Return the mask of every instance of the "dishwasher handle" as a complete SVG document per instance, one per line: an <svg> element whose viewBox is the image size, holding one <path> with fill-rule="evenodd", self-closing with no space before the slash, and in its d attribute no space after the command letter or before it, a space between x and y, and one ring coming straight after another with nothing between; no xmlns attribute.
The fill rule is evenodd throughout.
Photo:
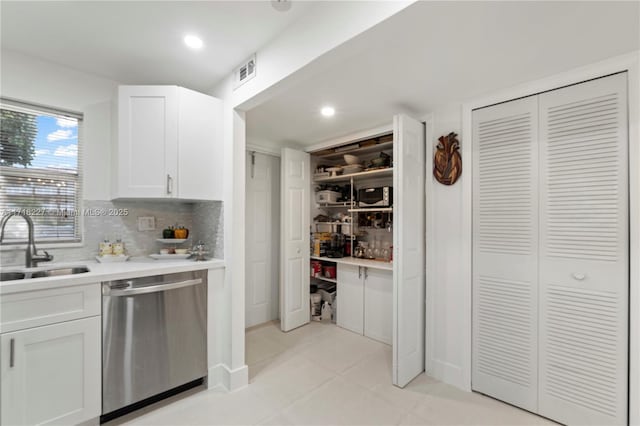
<svg viewBox="0 0 640 426"><path fill-rule="evenodd" d="M129 289L111 289L108 284L103 284L103 296L116 296L120 297L125 296L131 296L166 291L186 287L197 285L203 282L202 278L188 280L175 282Z"/></svg>

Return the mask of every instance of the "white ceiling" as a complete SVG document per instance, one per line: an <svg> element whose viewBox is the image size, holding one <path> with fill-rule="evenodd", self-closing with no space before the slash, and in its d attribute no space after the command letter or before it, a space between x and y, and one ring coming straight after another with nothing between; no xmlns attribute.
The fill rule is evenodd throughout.
<svg viewBox="0 0 640 426"><path fill-rule="evenodd" d="M0 2L1 49L10 49L127 84L175 84L201 91L208 91L242 62L282 31L302 14L307 12L312 2L294 2L288 12L279 12L272 7L270 1L4 1ZM182 39L187 32L198 34L206 44L200 52L186 49Z"/></svg>
<svg viewBox="0 0 640 426"><path fill-rule="evenodd" d="M247 113L247 141L255 144L292 143L307 145L391 122L391 117L399 111L420 115L440 106L466 100L489 92L545 77L640 48L640 2L551 2L419 2L329 53L305 70L303 79ZM319 109L325 103L336 107L336 116L328 120L320 116Z"/></svg>

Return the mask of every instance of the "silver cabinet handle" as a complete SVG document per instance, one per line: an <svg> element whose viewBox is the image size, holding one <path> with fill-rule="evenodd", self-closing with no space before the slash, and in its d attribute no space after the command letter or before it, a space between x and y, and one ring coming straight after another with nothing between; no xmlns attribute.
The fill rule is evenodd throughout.
<svg viewBox="0 0 640 426"><path fill-rule="evenodd" d="M364 271L365 281L368 277L368 267L364 267Z"/></svg>
<svg viewBox="0 0 640 426"><path fill-rule="evenodd" d="M359 279L361 279L362 275L362 269L361 271L362 267L361 266L357 267L359 268Z"/></svg>
<svg viewBox="0 0 640 426"><path fill-rule="evenodd" d="M132 296L157 292L159 292L201 284L203 282L201 278L194 279L152 286L148 286L132 289L123 290L111 289L108 286L104 286L108 289L102 293L107 296Z"/></svg>
<svg viewBox="0 0 640 426"><path fill-rule="evenodd" d="M166 188L167 194L172 194L173 184L173 179L170 174L167 174L167 186Z"/></svg>
<svg viewBox="0 0 640 426"><path fill-rule="evenodd" d="M586 278L586 274L582 273L573 273L572 275L574 279L581 281L585 279Z"/></svg>
<svg viewBox="0 0 640 426"><path fill-rule="evenodd" d="M14 367L15 363L15 340L16 339L12 338L10 340L10 354L9 367L12 368Z"/></svg>

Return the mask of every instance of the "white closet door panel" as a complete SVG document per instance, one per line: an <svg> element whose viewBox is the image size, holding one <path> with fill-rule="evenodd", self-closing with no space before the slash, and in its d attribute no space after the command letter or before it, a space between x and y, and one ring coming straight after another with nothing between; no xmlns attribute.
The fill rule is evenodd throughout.
<svg viewBox="0 0 640 426"><path fill-rule="evenodd" d="M473 334L472 389L533 411L537 409L537 251L538 229L537 98L530 97L474 111L473 116L473 222Z"/></svg>
<svg viewBox="0 0 640 426"><path fill-rule="evenodd" d="M425 195L424 191L425 175L425 129L423 123L403 115L396 115L394 119L394 231L393 296L393 369L392 379L394 385L403 387L424 370L425 354L424 340L425 310L425 242L424 238L425 216Z"/></svg>
<svg viewBox="0 0 640 426"><path fill-rule="evenodd" d="M541 219L540 246L540 413L566 424L625 424L627 420L628 312L628 155L626 74L618 74L540 95Z"/></svg>
<svg viewBox="0 0 640 426"><path fill-rule="evenodd" d="M284 147L282 151L281 174L282 179L281 184L281 230L282 236L281 253L281 280L280 287L281 301L280 305L281 313L281 330L288 331L310 322L310 265L309 261L310 197L311 186L310 181L310 159L309 154Z"/></svg>

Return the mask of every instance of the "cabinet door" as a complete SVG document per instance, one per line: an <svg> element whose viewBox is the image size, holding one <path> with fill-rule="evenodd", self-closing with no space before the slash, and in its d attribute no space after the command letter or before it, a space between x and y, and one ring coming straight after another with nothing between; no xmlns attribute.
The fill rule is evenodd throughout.
<svg viewBox="0 0 640 426"><path fill-rule="evenodd" d="M178 88L179 97L178 156L177 196L183 199L202 200L222 200L222 172L223 166L222 143L222 102L216 98L183 88Z"/></svg>
<svg viewBox="0 0 640 426"><path fill-rule="evenodd" d="M364 295L364 335L387 344L391 344L392 340L393 306L393 279L392 272L377 269L365 268Z"/></svg>
<svg viewBox="0 0 640 426"><path fill-rule="evenodd" d="M101 412L100 378L101 374L100 339L100 317L89 318L33 328L11 333L0 335L0 368L2 378L0 398L0 423L4 425L75 424L98 417Z"/></svg>
<svg viewBox="0 0 640 426"><path fill-rule="evenodd" d="M131 197L156 198L170 198L176 196L177 161L178 155L178 98L176 86L121 86L118 93L117 132L116 155L113 159L116 163L116 198Z"/></svg>
<svg viewBox="0 0 640 426"><path fill-rule="evenodd" d="M363 269L356 266L341 264L337 264L337 291L338 309L336 321L337 325L341 327L360 334L364 334L364 296Z"/></svg>

